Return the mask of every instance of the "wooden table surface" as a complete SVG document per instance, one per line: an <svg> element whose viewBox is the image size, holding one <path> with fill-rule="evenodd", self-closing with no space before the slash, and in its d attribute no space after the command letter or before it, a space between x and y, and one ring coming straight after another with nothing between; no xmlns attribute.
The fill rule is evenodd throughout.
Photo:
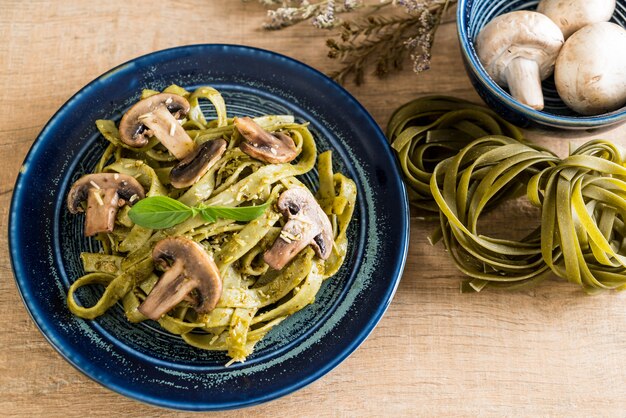
<svg viewBox="0 0 626 418"><path fill-rule="evenodd" d="M349 358L323 378L293 394L261 406L230 412L229 416L439 416L443 415L528 416L624 416L626 411L626 294L608 293L590 298L573 286L553 279L532 290L514 293L488 291L469 295L459 293L459 274L440 246L431 247L425 238L433 226L412 219L410 248L405 273L390 308L368 340ZM250 45L284 53L328 73L338 64L327 59L324 43L327 34L306 24L274 33L262 32L263 9L256 1L244 4L237 0L175 0L150 2L134 0L84 1L0 0L0 281L0 416L172 416L178 413L138 403L113 392L88 379L62 359L38 331L20 300L10 266L7 237L8 210L15 178L26 153L44 124L69 97L96 76L131 58L160 49L192 43L230 43ZM479 101L462 68L453 21L442 26L436 40L432 71L418 76L409 71L381 80L370 78L364 87L346 86L383 127L394 108L411 99L425 94L448 94ZM529 137L563 153L569 140L534 131L527 133ZM625 144L625 126L599 136ZM520 216L514 227L523 228L530 213L511 207ZM578 142L598 136L588 135L574 141ZM503 223L496 215L495 224Z"/></svg>

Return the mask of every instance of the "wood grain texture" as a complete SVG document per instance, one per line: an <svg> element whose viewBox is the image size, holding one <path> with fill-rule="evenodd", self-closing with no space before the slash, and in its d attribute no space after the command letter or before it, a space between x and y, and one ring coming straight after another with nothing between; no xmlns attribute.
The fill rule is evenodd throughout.
<svg viewBox="0 0 626 418"><path fill-rule="evenodd" d="M222 415L227 416L484 416L624 416L626 409L626 294L611 293L589 298L572 286L553 279L530 291L511 293L490 291L475 295L459 295L460 276L440 246L431 247L425 239L433 225L413 220L411 226L411 244L405 273L390 309L370 337L353 355L325 377L294 394L264 405ZM37 330L19 298L10 267L7 237L8 210L13 185L23 158L43 125L68 98L97 75L137 55L173 46L206 42L246 44L284 53L328 73L337 65L326 58L325 34L307 25L272 33L262 32L263 8L255 2L243 3L237 0L201 0L144 2L136 0L84 1L43 1L0 0L0 241L0 416L184 416L188 415L144 405L111 392L83 376L60 357ZM458 50L454 22L443 25L436 40L432 70L418 77L409 71L381 80L369 78L365 87L347 86L383 127L396 106L424 94L449 94L478 101L464 72ZM564 154L568 144L567 135L533 131L527 136ZM518 228L526 225L534 213L510 206ZM625 144L626 126L599 135ZM495 217L495 227L503 231L511 229L510 221ZM587 134L573 140L578 143L596 136Z"/></svg>

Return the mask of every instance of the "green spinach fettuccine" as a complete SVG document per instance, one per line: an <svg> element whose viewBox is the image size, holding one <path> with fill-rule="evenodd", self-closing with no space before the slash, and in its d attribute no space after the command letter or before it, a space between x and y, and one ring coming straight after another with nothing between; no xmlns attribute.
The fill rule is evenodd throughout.
<svg viewBox="0 0 626 418"><path fill-rule="evenodd" d="M356 187L353 181L341 174L333 171L331 151L318 155L315 141L306 123L295 123L293 116L271 115L254 118L255 122L267 131L284 133L293 138L298 154L297 162L272 164L252 158L237 147L241 137L227 113L223 98L217 90L205 86L189 92L177 86L170 86L164 92L185 96L192 108L181 125L197 145L223 137L229 144L220 159L192 186L181 189L173 188L169 183L169 173L176 160L154 138L141 148L132 148L122 142L116 124L109 120L99 120L95 124L109 144L95 168L95 172L127 174L135 178L144 188L147 196L167 196L190 206L201 204L209 206L232 207L270 203L269 208L259 217L249 222L220 219L210 223L198 215L168 229L153 230L134 224L128 214L130 208L124 207L118 212L113 232L98 234L103 252L81 254L85 275L72 283L68 295L68 306L73 313L83 318L93 319L103 314L111 307L120 301L130 322L139 322L147 319L137 310L158 281L161 273L152 260L151 253L156 243L167 237L182 236L199 243L215 262L221 276L223 291L216 308L206 314L198 314L183 301L158 321L163 328L180 336L189 344L203 349L225 351L233 361L243 361L252 351L256 343L284 319L312 303L324 280L336 273L344 261L348 244L346 233L355 205ZM311 248L305 248L285 267L278 271L269 269L262 256L279 234L284 221L274 205L281 193L293 187L304 187L298 178L314 168L317 160L319 171L319 190L316 198L333 226L334 243L330 257L326 261L318 258ZM78 289L95 285L104 286L104 291L93 306L83 306L79 301ZM208 121L200 108L200 100L206 100L215 108L216 118ZM145 89L142 99L160 92Z"/></svg>
<svg viewBox="0 0 626 418"><path fill-rule="evenodd" d="M444 96L418 98L396 110L389 123L387 133L397 155L412 204L418 209L436 213L440 225L430 237L432 243L441 240L457 266L468 278L461 286L461 291L479 291L489 286L513 289L536 284L551 273L578 285L590 294L609 289L626 289L626 164L624 151L608 141L592 141L571 152L567 158L561 159L551 152L524 140L519 129L502 119L489 109L462 100ZM523 197L540 209L540 226L519 240L489 237L479 232L478 227L480 216L505 200Z"/></svg>

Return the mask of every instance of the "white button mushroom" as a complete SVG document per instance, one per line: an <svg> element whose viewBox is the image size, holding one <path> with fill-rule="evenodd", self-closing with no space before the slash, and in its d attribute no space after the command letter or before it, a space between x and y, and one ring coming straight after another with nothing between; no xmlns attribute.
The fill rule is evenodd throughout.
<svg viewBox="0 0 626 418"><path fill-rule="evenodd" d="M562 49L556 62L555 77L556 86L558 93L564 102L575 111L584 115L593 115L603 113L617 109L626 104L626 30L618 25L608 22L601 22L584 27L572 35L567 41Z"/></svg>
<svg viewBox="0 0 626 418"><path fill-rule="evenodd" d="M508 86L512 96L522 103L537 110L542 110L544 105L541 87L541 81L551 75L554 69L555 61L564 41L562 32L554 22L544 15L536 12L528 11L516 11L499 16L490 21L481 31L476 39L476 48L478 56L487 73L501 86Z"/></svg>
<svg viewBox="0 0 626 418"><path fill-rule="evenodd" d="M616 4L616 0L541 0L537 8L537 12L544 14L553 20L562 31L565 39L583 27L593 23L609 21L615 9Z"/></svg>

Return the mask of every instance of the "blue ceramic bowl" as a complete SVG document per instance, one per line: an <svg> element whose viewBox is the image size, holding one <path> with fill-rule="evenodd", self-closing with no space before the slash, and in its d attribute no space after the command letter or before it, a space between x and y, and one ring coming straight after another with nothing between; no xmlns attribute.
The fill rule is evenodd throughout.
<svg viewBox="0 0 626 418"><path fill-rule="evenodd" d="M325 374L353 352L372 330L391 301L403 270L408 244L408 204L405 189L386 138L371 116L350 94L321 73L288 57L249 47L230 45L193 45L156 52L122 64L85 86L52 117L33 145L20 170L10 210L9 239L12 264L19 291L36 325L63 357L88 376L107 387L129 397L160 406L188 410L218 410L254 405L293 392ZM98 251L98 242L82 236L82 217L69 215L64 202L70 186L81 174L92 171L107 143L96 130L94 121L101 118L118 120L127 108L137 101L142 88L162 89L173 82L191 89L201 85L213 85L224 95L229 115L293 114L297 120L308 121L320 151L332 149L334 167L355 180L358 192L355 214L348 230L349 242L346 260L338 274L325 281L314 303L277 325L257 346L246 362L224 367L229 358L224 353L204 351L187 345L178 337L162 331L155 323L130 324L117 304L97 320L84 320L69 313L65 299L69 285L82 274L80 251ZM100 289L88 288L78 296L80 302L89 306L96 302ZM317 184L316 170L301 179L314 188Z"/></svg>
<svg viewBox="0 0 626 418"><path fill-rule="evenodd" d="M474 41L482 28L491 20L499 15L518 10L535 10L539 1L507 0L459 0L457 11L457 27L461 50L466 70L477 92L489 106L509 121L521 127L549 127L565 129L589 129L606 128L626 121L626 107L604 114L593 116L583 116L568 108L557 94L553 77L549 78L543 82L543 90L545 106L544 110L538 111L523 105L512 97L506 90L498 85L487 73L481 64L474 48ZM616 8L611 21L626 28L626 0L618 0Z"/></svg>

